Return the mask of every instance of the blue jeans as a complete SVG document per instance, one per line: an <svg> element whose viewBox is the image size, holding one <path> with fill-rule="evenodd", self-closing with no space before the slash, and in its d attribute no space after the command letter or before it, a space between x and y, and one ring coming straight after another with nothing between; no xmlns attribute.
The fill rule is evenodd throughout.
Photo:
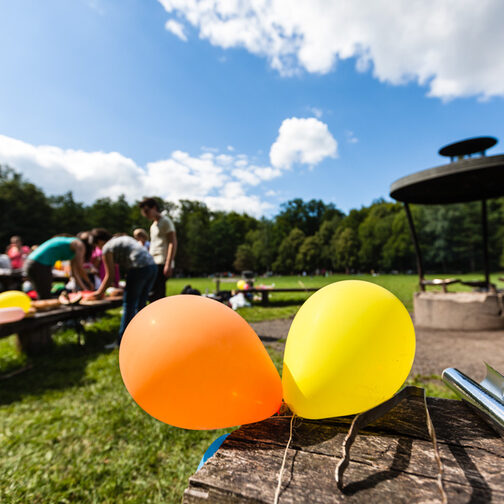
<svg viewBox="0 0 504 504"><path fill-rule="evenodd" d="M147 299L157 274L157 266L154 264L140 268L133 268L128 271L126 277L126 285L123 297L123 311L118 339L118 343L120 344L124 331L131 320L146 304Z"/></svg>

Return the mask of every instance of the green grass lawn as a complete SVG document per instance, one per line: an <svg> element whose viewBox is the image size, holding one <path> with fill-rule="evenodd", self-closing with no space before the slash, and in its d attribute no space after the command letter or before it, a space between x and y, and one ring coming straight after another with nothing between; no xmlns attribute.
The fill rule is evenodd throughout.
<svg viewBox="0 0 504 504"><path fill-rule="evenodd" d="M225 431L188 431L163 424L143 412L133 401L123 386L118 367L117 351L108 352L103 349L104 344L114 339L119 326L119 310L113 310L105 317L86 327L86 346L77 346L77 335L71 329L56 333L54 349L45 356L28 359L16 350L13 337L0 340L0 376L10 374L26 366L31 366L28 370L0 381L0 502L11 503L123 502L142 503L165 503L180 502L189 477L195 470L200 458L210 443ZM346 278L356 278L376 282L394 292L411 311L411 298L417 282L416 276L396 275L346 277L339 275L330 277L273 277L262 280L265 284L275 283L277 287L299 287L301 282L308 287L317 287ZM240 313L249 321L293 316L308 295L304 294L279 294L272 295L270 307L257 306L241 309ZM215 284L209 279L174 279L169 281L168 294L177 294L188 283L203 292L213 290ZM446 396L437 377L416 377L411 382L417 385L426 385L430 395ZM282 362L281 354L269 348L269 352L280 373ZM222 284L221 288L234 288L235 284ZM466 275L473 280L478 275Z"/></svg>

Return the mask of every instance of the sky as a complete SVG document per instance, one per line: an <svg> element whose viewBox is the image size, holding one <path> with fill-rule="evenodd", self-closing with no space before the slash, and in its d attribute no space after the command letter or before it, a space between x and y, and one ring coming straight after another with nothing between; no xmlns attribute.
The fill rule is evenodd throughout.
<svg viewBox="0 0 504 504"><path fill-rule="evenodd" d="M448 143L476 136L493 136L504 141L504 2L495 0L43 0L0 0L0 164L11 166L51 196L72 190L76 200L89 204L98 198L125 196L131 202L153 194L169 200L189 199L203 201L213 210L246 212L257 217L277 214L281 204L295 198L324 200L346 212L389 196L390 183L406 175L447 162L436 151ZM502 153L499 143L488 155Z"/></svg>

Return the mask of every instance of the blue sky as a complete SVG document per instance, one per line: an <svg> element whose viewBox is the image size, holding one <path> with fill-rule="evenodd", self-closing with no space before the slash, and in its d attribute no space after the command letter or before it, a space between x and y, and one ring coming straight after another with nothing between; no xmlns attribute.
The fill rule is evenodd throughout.
<svg viewBox="0 0 504 504"><path fill-rule="evenodd" d="M436 152L444 144L472 136L491 135L504 140L504 63L502 59L504 6L497 0L454 0L399 2L385 0L344 2L339 1L235 0L188 1L176 0L0 0L0 162L15 167L49 194L59 194L72 189L77 199L90 203L96 198L124 193L130 201L152 193L174 201L180 198L199 199L215 209L246 211L257 216L276 214L279 204L293 198L321 199L347 211L388 195L389 185L401 176L446 162ZM488 154L502 152L499 145Z"/></svg>

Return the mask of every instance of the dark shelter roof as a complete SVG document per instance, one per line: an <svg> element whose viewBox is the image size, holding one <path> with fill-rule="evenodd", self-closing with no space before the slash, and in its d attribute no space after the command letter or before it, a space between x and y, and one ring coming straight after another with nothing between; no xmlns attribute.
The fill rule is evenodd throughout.
<svg viewBox="0 0 504 504"><path fill-rule="evenodd" d="M444 165L425 170L403 177L392 183L390 190L390 196L400 202L423 204L444 204L474 201L504 196L504 154L495 156L463 159Z"/></svg>
<svg viewBox="0 0 504 504"><path fill-rule="evenodd" d="M493 137L476 137L450 144L443 147L438 151L441 156L454 157L474 154L477 153L482 153L493 146L497 143L497 139Z"/></svg>

